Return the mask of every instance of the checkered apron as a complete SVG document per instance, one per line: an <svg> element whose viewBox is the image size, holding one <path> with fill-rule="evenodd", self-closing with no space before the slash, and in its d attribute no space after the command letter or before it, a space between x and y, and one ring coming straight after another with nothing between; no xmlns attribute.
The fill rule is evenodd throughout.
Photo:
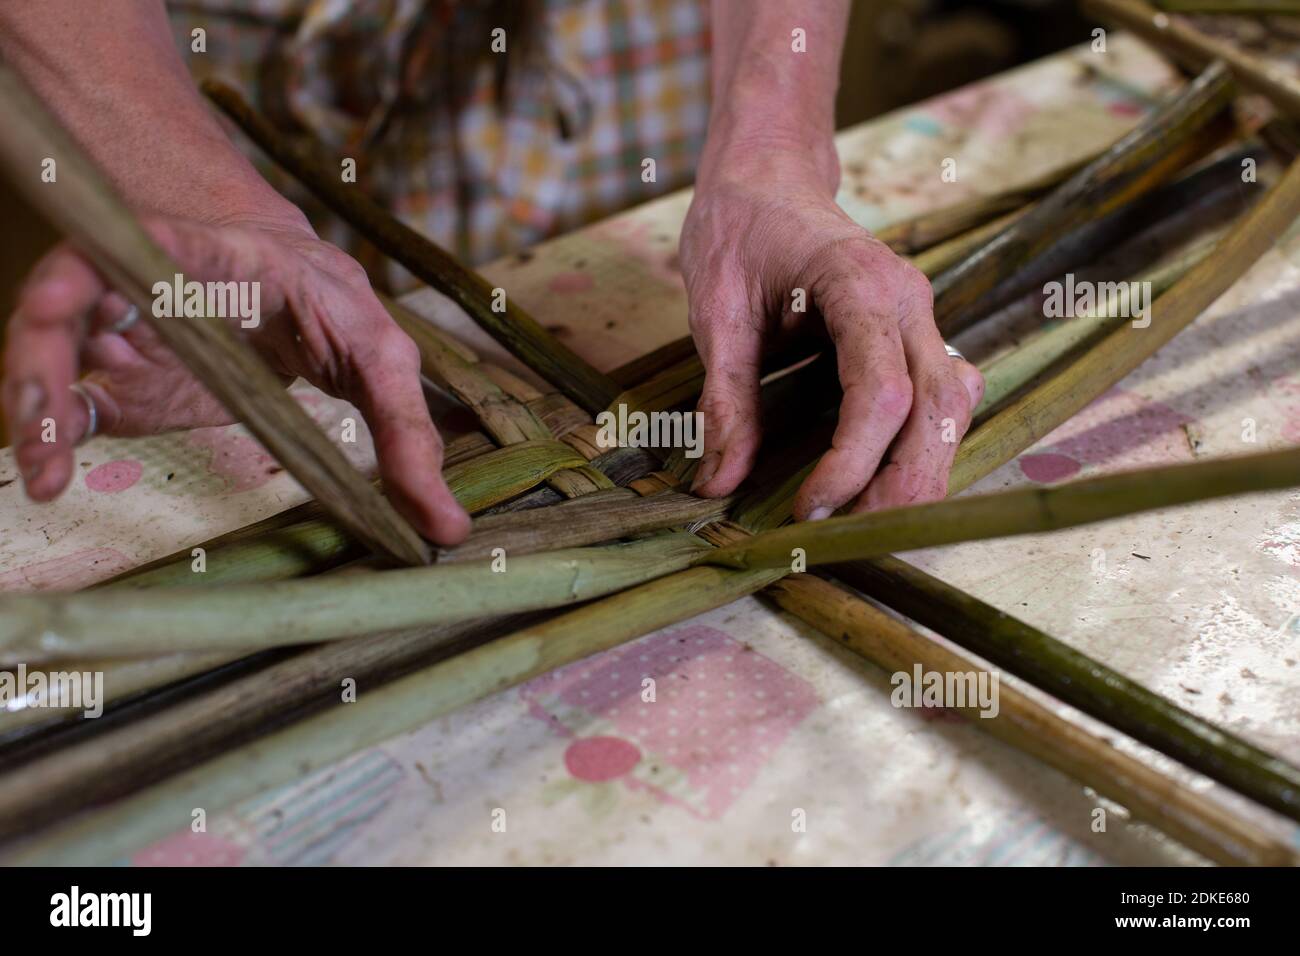
<svg viewBox="0 0 1300 956"><path fill-rule="evenodd" d="M689 183L704 138L708 108L708 26L705 0L175 0L168 4L178 45L197 80L211 75L234 83L284 130L312 130L339 155L357 160L359 186L411 225L473 264L486 261ZM411 283L402 270L379 271L381 260L293 184L266 164L248 147L272 182L306 210L322 236L342 246L400 291ZM643 182L643 161L655 160L655 182ZM202 28L205 52L194 51L194 29ZM491 46L504 36L504 55Z"/></svg>

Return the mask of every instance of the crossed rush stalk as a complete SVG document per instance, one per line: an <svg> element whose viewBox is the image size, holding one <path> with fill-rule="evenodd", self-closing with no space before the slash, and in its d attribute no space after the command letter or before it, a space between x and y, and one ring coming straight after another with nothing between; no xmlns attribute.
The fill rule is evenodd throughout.
<svg viewBox="0 0 1300 956"><path fill-rule="evenodd" d="M343 527L331 520L314 500L247 527L202 543L203 573L195 574L191 549L186 549L99 586L103 588L148 588L181 585L211 587L255 580L266 581L284 579L324 570L364 556L365 552ZM444 469L443 475L456 499L472 514L516 496L565 469L587 465L586 460L568 445L550 439L525 441L482 453Z"/></svg>
<svg viewBox="0 0 1300 956"><path fill-rule="evenodd" d="M647 629L669 623L682 608L675 604L668 608L659 605L650 607L649 595L653 591L661 601L669 596L669 588L674 589L671 594L689 606L688 610L702 610L706 608L700 599L692 602L688 599L700 597L696 591L707 587L707 582L697 576L694 571L686 571L592 606L591 610L608 616L608 624L626 624L625 619L634 608L640 607L644 613L640 620L641 626ZM244 785L239 781L231 782L228 777L222 778L219 771L236 765L256 770L258 778L245 785L244 792L249 792L247 787L268 781L267 772L273 769L271 762L277 758L287 763L294 763L300 748L292 744L286 748L279 748L284 736L278 735L256 754L245 752L231 755L233 762L224 760L210 766L217 775L216 781L209 779L209 785L204 786L202 792L220 800L222 792L230 796L230 787ZM585 609L565 616L555 622L560 632L575 635L566 650L569 659L585 656L601 649L609 635L602 625L578 640L576 636L579 620L589 621L594 618ZM443 698L439 697L431 706L436 710L428 713L418 702L407 700L410 709L404 713L398 708L386 710L383 715L393 732L404 728L400 722L421 722L441 710ZM132 805L138 810L142 805L164 806L168 796L182 793L181 804L185 804L184 787L196 784L204 776L201 772L210 768L199 768L183 782L178 781L178 787L159 791L157 795L150 794L142 795L141 801ZM296 739L314 754L319 752L319 740L310 728L304 727L290 732L298 735ZM710 597L722 603L742 593L747 593L761 584L759 580L745 582L743 588L738 586L724 594L711 592ZM1225 846L1219 854L1212 851L1208 854L1217 859L1250 860L1250 856ZM357 738L349 737L345 740L331 739L330 743L338 755L349 752L357 743ZM132 820L130 807L122 807L120 812L111 812L109 820ZM483 648L486 654L501 663L505 663L504 648L500 654L494 655L491 648ZM791 585L815 583L812 579L799 576L789 579ZM490 685L480 683L479 696L502 684ZM459 669L456 675L443 671L443 676L449 678L464 677ZM444 686L429 673L430 686ZM95 848L87 847L87 853L105 849L102 844L96 844ZM549 658L549 663L553 665L564 660L562 656ZM615 640L616 643L636 634L630 633ZM680 589L689 577L691 588ZM1235 278L1243 266L1228 279ZM1121 779L1127 771L1119 769ZM1173 796L1177 798L1181 794L1175 789ZM1234 821L1220 821L1226 826ZM317 744L307 743L314 738ZM133 826L141 821L136 817ZM708 606L717 606L711 600ZM123 846L130 846L129 839ZM210 785L215 782L216 790Z"/></svg>
<svg viewBox="0 0 1300 956"><path fill-rule="evenodd" d="M214 805L226 805L238 796L253 793L458 706L445 695L453 688L462 703L610 646L611 628L618 628L614 644L755 591L785 571L754 577L745 572L703 578L694 570L672 575L506 639L502 647L474 651L474 660L413 675L401 687L418 685L429 693L371 696L365 722L340 724L338 714L326 715L277 734L253 747L226 756L31 844L14 859L103 861L171 827L199 795ZM1141 762L1118 752L1097 737L1061 721L1054 711L1029 703L1007 738L1067 772L1092 784L1209 858L1228 863L1278 863L1288 859L1287 851L1275 839ZM800 597L802 604L782 604L819 627L830 626L825 612L863 610L862 601L837 589L838 609L826 609L823 595L806 593L821 583L803 574L788 578L782 588ZM896 637L869 633L880 622L851 619L841 625L854 629L853 650L881 663L879 643L886 653L901 653ZM546 661L528 664L507 651L532 638L546 638ZM922 649L931 643L918 636Z"/></svg>
<svg viewBox="0 0 1300 956"><path fill-rule="evenodd" d="M650 632L726 604L778 582L785 572L696 568L674 574L532 626L409 675L348 705L317 715L184 772L145 791L81 817L4 853L5 864L105 864L188 822L193 806L225 807L499 691ZM1123 752L1012 687L1002 687L1002 719L975 723L1081 780L1085 780L1210 859L1231 864L1279 864L1293 861L1287 847L1265 831L1225 810L1202 793ZM923 659L931 669L967 669L970 663L951 652L935 659L941 645L884 615L850 594L804 574L782 580L778 603L815 626L839 637L855 652L888 667Z"/></svg>
<svg viewBox="0 0 1300 956"><path fill-rule="evenodd" d="M542 395L501 368L480 361L472 349L396 304L386 303L420 348L424 373L453 392L474 410L486 430L508 446L497 451L480 431L461 436L446 445L444 476L454 494L471 513L502 503L543 479L558 487L557 475L584 476L574 469L577 448L585 448L574 422L591 420L570 406L574 416L556 415L566 402L556 396ZM364 548L325 517L317 502L311 502L183 550L97 586L101 588L140 588L185 585L211 587L241 582L282 580L324 571L364 556ZM495 547L507 542L511 556L611 541L623 537L722 518L731 499L703 500L675 492L644 490L645 496L623 487L580 492L581 498L543 508L480 516L469 539L456 548L440 552L440 562L489 556ZM221 665L241 654L238 649L208 654L174 653L155 658L79 662L88 670L106 672L110 700L149 690ZM592 475L598 468L620 485L641 477L655 464L629 448L597 455L582 472ZM610 372L616 380L629 383L677 356L681 348L672 345ZM0 735L60 720L61 712L29 709L0 714ZM564 430L565 442L551 440L552 430ZM202 554L202 574L196 573L195 556Z"/></svg>
<svg viewBox="0 0 1300 956"><path fill-rule="evenodd" d="M1294 222L1300 211L1300 163L1293 162L1276 186L1235 225L1206 258L1192 253L1195 263L1169 291L1156 300L1149 328L1134 328L1127 321L1054 376L1050 376L971 432L958 450L949 481L951 495L967 487L1035 443L1126 376L1195 319L1247 270ZM1153 694L1125 701L1121 688L1101 686L1095 699L1075 698L1076 705L1103 718L1136 703L1125 729L1141 740L1293 819L1300 818L1295 768L1236 740L1225 741L1207 724L1189 725L1195 718ZM1052 670L1057 682L1096 689L1092 663L1060 652L1046 658L1048 649L1023 646L1021 666ZM865 581L890 573L891 562L866 561L848 569L836 569L847 580ZM970 623L958 608L927 620L940 634L959 636Z"/></svg>
<svg viewBox="0 0 1300 956"><path fill-rule="evenodd" d="M267 647L336 639L368 632L464 620L479 616L555 607L602 595L701 563L743 569L790 569L803 560L810 566L844 562L936 545L1053 530L1218 497L1300 485L1300 449L1114 474L1050 488L1028 488L786 526L716 550L681 532L630 543L509 558L503 549L501 559L370 574L213 588L19 595L0 601L0 653L6 661L37 661L65 656L129 656L165 652Z"/></svg>
<svg viewBox="0 0 1300 956"><path fill-rule="evenodd" d="M1125 515L1236 494L1300 485L1300 448L1283 451L1117 473L1052 487L1025 487L999 493L952 498L930 504L835 517L818 522L785 526L708 554L707 561L737 568L790 566L794 550L802 551L809 566L847 562L885 554L953 543L1062 529Z"/></svg>

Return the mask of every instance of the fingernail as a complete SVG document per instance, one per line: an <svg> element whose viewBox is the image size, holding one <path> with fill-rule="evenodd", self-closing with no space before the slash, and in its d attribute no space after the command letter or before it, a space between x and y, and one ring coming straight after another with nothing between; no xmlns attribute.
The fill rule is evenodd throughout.
<svg viewBox="0 0 1300 956"><path fill-rule="evenodd" d="M717 452L706 456L701 462L697 469L695 477L690 490L695 491L710 481L716 472L720 461L720 456Z"/></svg>
<svg viewBox="0 0 1300 956"><path fill-rule="evenodd" d="M35 421L40 414L45 400L45 391L39 383L32 381L26 381L21 386L16 400L15 419L19 426L23 426Z"/></svg>
<svg viewBox="0 0 1300 956"><path fill-rule="evenodd" d="M44 466L41 462L25 468L23 472L25 485L29 488L33 484L38 481L43 472Z"/></svg>
<svg viewBox="0 0 1300 956"><path fill-rule="evenodd" d="M823 520L831 516L832 512L831 508L823 506L819 506L809 511L807 520L812 521L818 521Z"/></svg>

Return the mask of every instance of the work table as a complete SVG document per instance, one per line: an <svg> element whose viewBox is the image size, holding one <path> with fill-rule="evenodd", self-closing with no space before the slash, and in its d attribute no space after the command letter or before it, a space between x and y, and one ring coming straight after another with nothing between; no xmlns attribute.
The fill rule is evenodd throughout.
<svg viewBox="0 0 1300 956"><path fill-rule="evenodd" d="M134 863L763 864L1010 864L1193 863L1200 859L1150 830L1133 826L1083 787L943 712L894 708L888 676L757 598L749 598L499 694L210 818L206 834L178 819L174 834L131 855ZM1060 532L913 552L917 565L1084 651L1188 709L1300 763L1300 494L1291 492L1220 501ZM1300 243L1289 238L1151 361L1038 445L978 483L969 493L1300 444ZM1163 62L1131 38L1112 36L1105 55L1078 48L841 133L842 207L871 229L974 195L1002 190L1112 142L1178 80ZM99 438L80 448L74 487L56 503L39 507L24 499L10 450L0 451L0 591L81 587L300 503L305 494L239 426L131 440ZM614 367L686 333L686 302L674 255L689 195L679 192L492 264L482 271L570 346L602 370ZM407 297L408 304L503 364L518 367L443 298L425 290ZM351 408L299 383L294 392L334 438ZM1008 330L975 329L955 342L975 361L1006 347ZM658 707L637 708L645 673L658 682ZM365 440L341 448L362 469L374 466ZM940 179L944 158L957 161L957 182ZM1110 815L1104 833L1094 829L1099 805Z"/></svg>

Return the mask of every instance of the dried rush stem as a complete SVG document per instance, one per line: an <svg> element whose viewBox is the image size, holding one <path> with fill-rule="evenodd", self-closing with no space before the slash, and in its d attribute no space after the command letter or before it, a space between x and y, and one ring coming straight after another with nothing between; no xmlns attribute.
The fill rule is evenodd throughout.
<svg viewBox="0 0 1300 956"><path fill-rule="evenodd" d="M782 572L768 570L740 572L717 568L694 568L627 591L516 632L385 685L382 693L361 694L355 703L333 709L262 738L254 746L233 751L106 808L85 815L2 856L5 864L107 863L172 830L188 825L193 806L224 807L327 765L355 751L421 725L476 700L652 631L729 603L779 578Z"/></svg>
<svg viewBox="0 0 1300 956"><path fill-rule="evenodd" d="M599 548L575 549L512 557L434 567L213 588L174 588L139 591L102 590L57 596L44 594L6 596L0 602L0 656L8 662L33 662L53 656L135 656L178 651L294 645L392 629L436 624L576 603L685 568L705 547L694 536L678 533Z"/></svg>
<svg viewBox="0 0 1300 956"><path fill-rule="evenodd" d="M934 279L935 317L941 331L950 336L978 317L969 308L1016 268L1035 257L1073 227L1102 216L1155 185L1204 151L1205 144L1198 135L1229 103L1232 87L1227 69L1221 64L1211 64L1200 76L1106 152L1051 193L976 252Z"/></svg>
<svg viewBox="0 0 1300 956"><path fill-rule="evenodd" d="M1294 162L1265 197L1238 220L1209 256L1200 261L1175 285L1152 303L1150 325L1139 329L1126 322L1060 372L1032 389L968 435L959 448L949 480L950 494L966 487L1031 446L1126 376L1209 307L1276 242L1300 214L1300 162Z"/></svg>
<svg viewBox="0 0 1300 956"><path fill-rule="evenodd" d="M1095 150L1083 157L1055 167L1013 188L974 197L894 223L874 231L874 236L899 254L912 256L929 249L1004 215L1015 213L1096 158L1102 150Z"/></svg>
<svg viewBox="0 0 1300 956"><path fill-rule="evenodd" d="M123 295L135 305L157 335L236 418L242 421L276 458L352 534L371 548L404 564L428 564L430 549L415 531L347 460L289 395L264 363L217 316L155 318L153 288L157 282L170 283L184 271L147 235L98 169L10 68L0 62L0 103L9 128L0 141L0 155L14 182L38 210L75 243ZM48 156L57 158L60 176L57 188L48 188L33 173Z"/></svg>
<svg viewBox="0 0 1300 956"><path fill-rule="evenodd" d="M664 535L622 545L563 551L513 558L505 575L494 561L375 573L363 577L321 578L232 587L17 595L0 599L0 659L31 662L61 656L126 656L187 650L279 646L340 638L372 631L458 621L478 616L554 607L609 593L701 562L737 568L790 568L801 559L809 566L849 561L935 545L1046 531L1223 496L1300 485L1299 449L1114 474L1049 488L1028 488L786 526L717 550L705 549L689 534Z"/></svg>
<svg viewBox="0 0 1300 956"><path fill-rule="evenodd" d="M338 174L339 165L323 161L325 150L321 143L287 136L249 106L235 89L214 80L205 80L201 89L262 149L392 259L400 263L414 275L456 302L474 321L513 354L584 409L593 414L605 408L619 390L615 384L550 335L508 295L502 312L494 310L494 288L481 276L466 267L426 237L397 220L355 186L343 184Z"/></svg>
<svg viewBox="0 0 1300 956"><path fill-rule="evenodd" d="M1056 486L1019 488L992 494L951 498L935 503L847 515L782 527L703 555L700 560L736 568L789 567L794 559L806 560L808 566L830 564L951 543L1056 530L1135 513L1250 492L1300 486L1300 448L1282 451L1116 473Z"/></svg>
<svg viewBox="0 0 1300 956"><path fill-rule="evenodd" d="M1208 795L1163 772L1146 760L1118 749L1108 736L1099 735L1062 714L1059 707L1042 703L1010 683L1000 683L997 719L982 719L977 710L957 708L973 725L1097 790L1101 795L1125 806L1137 819L1147 821L1210 860L1231 865L1294 865L1295 853L1284 841L1232 812ZM982 663L933 639L912 626L814 575L791 575L769 586L762 595L888 673L910 672L918 662L926 672L970 673L985 669Z"/></svg>
<svg viewBox="0 0 1300 956"><path fill-rule="evenodd" d="M1300 84L1282 69L1244 53L1231 44L1205 34L1183 19L1166 15L1140 0L1082 0L1083 11L1090 17L1131 30L1144 40L1190 69L1200 69L1215 59L1226 64L1239 84L1244 88L1267 97L1279 110L1294 119L1300 119Z"/></svg>
<svg viewBox="0 0 1300 956"><path fill-rule="evenodd" d="M1120 325L1133 322L1122 306L1121 292L1116 291L1092 310L1046 330L999 359L979 366L985 381L985 392L972 417L977 426L1012 397L1065 357L1093 343ZM1132 281L1149 285L1152 298L1164 294L1195 265L1205 259L1215 248L1215 237L1208 237L1179 252L1172 261L1139 275Z"/></svg>
<svg viewBox="0 0 1300 956"><path fill-rule="evenodd" d="M1148 689L1026 623L991 606L896 558L886 558L834 567L834 573L844 581L1061 700L1295 821L1300 821L1300 768L1208 723Z"/></svg>

